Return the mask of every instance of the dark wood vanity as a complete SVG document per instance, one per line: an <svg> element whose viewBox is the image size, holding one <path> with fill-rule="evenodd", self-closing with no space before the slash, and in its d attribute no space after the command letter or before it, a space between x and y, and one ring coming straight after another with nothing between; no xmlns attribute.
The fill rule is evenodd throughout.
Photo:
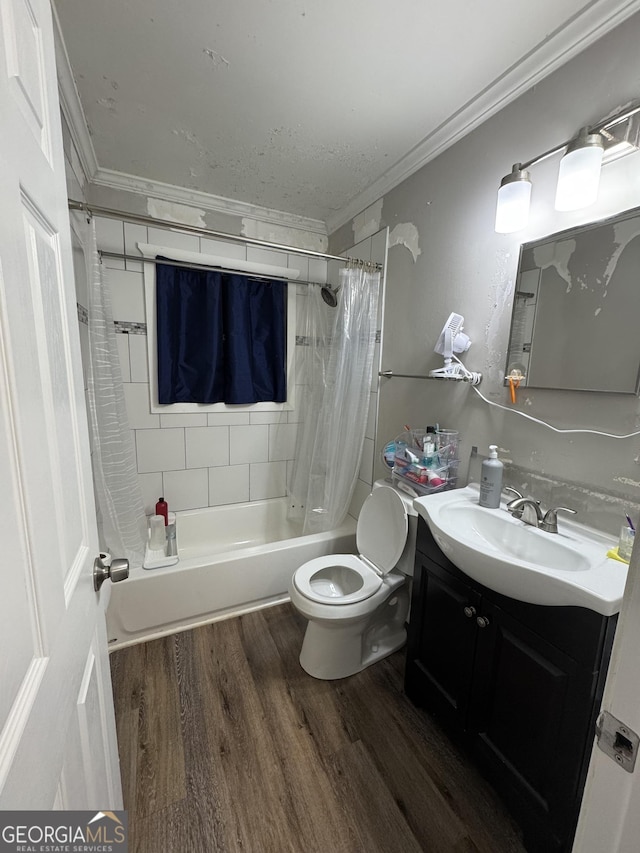
<svg viewBox="0 0 640 853"><path fill-rule="evenodd" d="M506 803L523 830L525 848L533 853L569 853L574 835L617 618L603 616L586 608L541 606L525 603L496 593L468 577L445 557L433 538L425 521L420 517L409 631L405 691L410 700L436 717L450 737L466 751Z"/></svg>

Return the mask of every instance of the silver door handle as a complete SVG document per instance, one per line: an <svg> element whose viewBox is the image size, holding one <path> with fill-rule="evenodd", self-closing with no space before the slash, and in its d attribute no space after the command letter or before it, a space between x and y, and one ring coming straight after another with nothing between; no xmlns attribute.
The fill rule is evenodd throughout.
<svg viewBox="0 0 640 853"><path fill-rule="evenodd" d="M110 579L114 583L127 579L129 575L129 561L125 558L111 558L109 555L101 553L94 561L93 572L93 583L95 592L99 591L104 581Z"/></svg>

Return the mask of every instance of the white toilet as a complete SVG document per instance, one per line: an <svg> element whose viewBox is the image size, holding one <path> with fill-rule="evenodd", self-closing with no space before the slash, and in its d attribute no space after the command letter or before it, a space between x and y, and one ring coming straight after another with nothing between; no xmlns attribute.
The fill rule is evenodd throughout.
<svg viewBox="0 0 640 853"><path fill-rule="evenodd" d="M400 648L406 641L405 624L409 606L409 592L406 576L413 576L417 519L410 497L399 492L388 482L376 481L372 492L364 502L357 525L356 540L359 555L345 554L326 555L309 561L296 570L289 586L291 602L302 615L309 620L300 655L301 666L309 674L320 679L337 679L355 674Z"/></svg>

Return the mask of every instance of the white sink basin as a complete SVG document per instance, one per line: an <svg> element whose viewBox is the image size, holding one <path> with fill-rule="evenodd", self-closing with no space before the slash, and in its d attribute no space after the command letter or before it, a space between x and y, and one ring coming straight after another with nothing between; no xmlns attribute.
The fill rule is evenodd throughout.
<svg viewBox="0 0 640 853"><path fill-rule="evenodd" d="M606 552L616 544L614 539L560 516L558 523L560 532L556 534L547 533L512 517L502 505L498 510L478 506L478 488L469 487L415 499L414 506L427 523L438 545L451 562L472 578L497 592L528 603L547 605L569 605L585 607L607 616L620 611L628 567L623 563L606 557Z"/></svg>

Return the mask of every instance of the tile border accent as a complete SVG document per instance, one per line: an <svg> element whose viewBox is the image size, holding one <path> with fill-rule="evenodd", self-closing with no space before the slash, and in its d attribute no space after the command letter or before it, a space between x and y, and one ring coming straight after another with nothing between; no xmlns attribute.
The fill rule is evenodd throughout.
<svg viewBox="0 0 640 853"><path fill-rule="evenodd" d="M147 335L147 324L143 322L114 321L115 334L120 334Z"/></svg>
<svg viewBox="0 0 640 853"><path fill-rule="evenodd" d="M83 324L88 325L88 309L79 303L77 303L77 313L78 321Z"/></svg>

